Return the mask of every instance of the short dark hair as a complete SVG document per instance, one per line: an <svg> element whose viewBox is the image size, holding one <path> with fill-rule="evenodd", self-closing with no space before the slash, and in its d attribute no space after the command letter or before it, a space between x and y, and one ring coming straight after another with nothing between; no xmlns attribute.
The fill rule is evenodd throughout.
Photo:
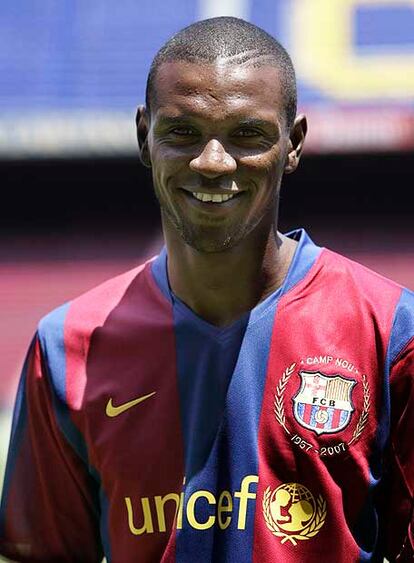
<svg viewBox="0 0 414 563"><path fill-rule="evenodd" d="M286 121L289 129L293 123L296 114L297 98L295 73L291 59L287 52L279 42L262 29L244 20L233 17L217 17L196 22L181 30L166 42L153 59L148 76L146 90L146 105L149 110L155 94L154 89L155 76L159 68L163 63L177 61L213 63L220 57L235 57L235 63L251 62L252 66L261 66L269 64L281 70L281 90L284 96L286 112Z"/></svg>

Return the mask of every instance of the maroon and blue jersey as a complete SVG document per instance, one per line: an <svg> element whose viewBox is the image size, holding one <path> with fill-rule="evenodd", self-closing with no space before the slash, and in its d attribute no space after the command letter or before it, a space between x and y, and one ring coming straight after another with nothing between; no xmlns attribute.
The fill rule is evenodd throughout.
<svg viewBox="0 0 414 563"><path fill-rule="evenodd" d="M414 415L414 294L346 258L315 245L302 230L289 234L299 242L284 284L231 326L219 329L200 318L172 293L168 283L166 250L150 262L103 284L49 314L41 322L26 359L17 396L1 507L0 553L17 561L90 562L144 563L316 562L382 561L384 554L391 561L413 561Z"/></svg>

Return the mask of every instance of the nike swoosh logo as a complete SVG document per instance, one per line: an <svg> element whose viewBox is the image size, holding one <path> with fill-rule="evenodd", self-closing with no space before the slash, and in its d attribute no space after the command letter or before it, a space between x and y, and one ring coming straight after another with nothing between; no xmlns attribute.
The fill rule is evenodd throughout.
<svg viewBox="0 0 414 563"><path fill-rule="evenodd" d="M156 394L155 390L154 392L148 394L132 400L126 403L114 407L112 400L112 396L108 401L106 408L106 415L109 417L115 417L121 414L131 408L139 404L144 401Z"/></svg>

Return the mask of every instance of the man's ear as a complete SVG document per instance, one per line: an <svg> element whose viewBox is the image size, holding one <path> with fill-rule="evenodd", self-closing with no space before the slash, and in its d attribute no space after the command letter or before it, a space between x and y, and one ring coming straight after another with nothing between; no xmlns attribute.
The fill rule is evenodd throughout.
<svg viewBox="0 0 414 563"><path fill-rule="evenodd" d="M307 120L305 115L301 114L296 117L290 133L288 152L286 159L284 171L285 174L289 174L295 171L299 163L307 131Z"/></svg>
<svg viewBox="0 0 414 563"><path fill-rule="evenodd" d="M137 110L136 119L137 138L139 151L139 156L143 164L147 167L151 168L151 163L149 151L148 146L149 118L148 113L146 109L143 105L140 105Z"/></svg>

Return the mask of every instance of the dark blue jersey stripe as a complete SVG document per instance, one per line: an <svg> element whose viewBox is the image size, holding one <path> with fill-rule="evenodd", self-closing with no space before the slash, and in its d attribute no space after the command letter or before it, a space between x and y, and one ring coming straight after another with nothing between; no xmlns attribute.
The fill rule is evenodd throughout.
<svg viewBox="0 0 414 563"><path fill-rule="evenodd" d="M246 315L229 327L222 329L213 326L197 316L172 294L168 283L166 250L152 264L153 274L162 292L173 305L177 348L177 362L186 466L185 507L195 491L206 491L213 494L215 501L205 496L199 499L194 508L194 515L197 523L215 522L205 530L195 530L193 524L184 517L183 528L177 531L176 560L182 563L193 563L195 553L198 561L251 561L254 535L255 498L258 470L257 446L259 421L272 333L277 304L281 296L292 288L307 274L320 252L303 231L296 231L290 235L300 241L284 284ZM223 490L232 496L232 512L226 512L218 523L217 504Z"/></svg>
<svg viewBox="0 0 414 563"><path fill-rule="evenodd" d="M389 346L387 357L387 367L389 371L392 364L407 345L414 337L414 318L412 312L414 308L414 292L403 288L399 302L396 309L392 331Z"/></svg>
<svg viewBox="0 0 414 563"><path fill-rule="evenodd" d="M53 311L43 318L39 324L39 338L43 356L45 360L48 375L52 388L52 395L53 405L57 420L62 432L72 447L86 465L89 465L87 449L85 442L81 434L71 421L66 401L66 361L64 337L64 323L70 305L66 304Z"/></svg>
<svg viewBox="0 0 414 563"><path fill-rule="evenodd" d="M111 553L108 528L108 500L102 487L99 473L89 462L87 446L84 438L73 422L67 405L66 382L66 354L64 336L64 325L66 316L70 307L70 302L52 311L39 322L39 338L48 374L52 388L52 397L53 407L60 430L76 453L87 467L90 474L96 484L95 501L96 516L100 523L100 531L102 544L108 563L111 559Z"/></svg>

